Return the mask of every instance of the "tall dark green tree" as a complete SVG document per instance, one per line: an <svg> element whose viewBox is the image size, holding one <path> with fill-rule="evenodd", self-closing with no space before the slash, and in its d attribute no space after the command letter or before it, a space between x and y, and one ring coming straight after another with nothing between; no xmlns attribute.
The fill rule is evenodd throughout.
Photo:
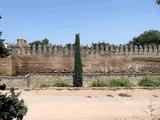
<svg viewBox="0 0 160 120"><path fill-rule="evenodd" d="M80 35L78 34L76 34L75 39L75 58L74 67L73 82L73 86L76 87L82 87L83 85L83 74L82 76L83 72L83 69L81 57L80 46Z"/></svg>
<svg viewBox="0 0 160 120"><path fill-rule="evenodd" d="M0 58L3 58L8 56L9 54L9 50L6 48L5 47L3 42L5 41L2 39L0 39Z"/></svg>
<svg viewBox="0 0 160 120"><path fill-rule="evenodd" d="M6 47L5 49L4 40L5 39L1 39L2 33L0 30L0 58L7 57L9 55L9 51ZM0 20L2 18L0 15Z"/></svg>

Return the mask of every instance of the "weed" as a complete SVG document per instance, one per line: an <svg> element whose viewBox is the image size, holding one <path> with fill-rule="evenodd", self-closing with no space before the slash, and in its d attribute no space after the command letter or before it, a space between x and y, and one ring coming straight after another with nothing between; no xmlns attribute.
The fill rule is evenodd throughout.
<svg viewBox="0 0 160 120"><path fill-rule="evenodd" d="M160 85L160 77L145 77L141 79L139 83L139 86L148 87L159 87Z"/></svg>
<svg viewBox="0 0 160 120"><path fill-rule="evenodd" d="M60 81L56 81L54 82L52 87L72 87L69 83L59 80Z"/></svg>
<svg viewBox="0 0 160 120"><path fill-rule="evenodd" d="M48 83L42 83L42 85L41 83L39 87L42 88L46 88L50 87L50 84Z"/></svg>
<svg viewBox="0 0 160 120"><path fill-rule="evenodd" d="M131 87L132 85L131 81L127 78L123 77L121 78L115 79L111 79L97 80L92 82L90 86L93 87Z"/></svg>
<svg viewBox="0 0 160 120"><path fill-rule="evenodd" d="M95 80L97 81L93 81L91 84L91 87L108 87L108 83L107 80Z"/></svg>
<svg viewBox="0 0 160 120"><path fill-rule="evenodd" d="M109 82L109 86L112 87L131 87L132 85L131 81L127 78L123 77L122 78L116 79L111 79Z"/></svg>

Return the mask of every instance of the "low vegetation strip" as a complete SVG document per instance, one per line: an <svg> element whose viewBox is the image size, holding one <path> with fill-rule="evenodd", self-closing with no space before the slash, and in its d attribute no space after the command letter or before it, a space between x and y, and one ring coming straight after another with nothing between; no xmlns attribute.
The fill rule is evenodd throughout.
<svg viewBox="0 0 160 120"><path fill-rule="evenodd" d="M129 78L122 77L122 78L115 79L111 79L97 80L92 82L90 86L91 87L129 87L127 88L132 87L160 87L160 77L152 77L146 76L148 77L143 77L143 78L139 80L138 85L133 84Z"/></svg>
<svg viewBox="0 0 160 120"><path fill-rule="evenodd" d="M160 77L146 77L142 78L138 85L144 87L160 87Z"/></svg>
<svg viewBox="0 0 160 120"><path fill-rule="evenodd" d="M84 86L81 88L83 89L85 88L90 89L88 88L97 89L95 88L100 89L107 88L111 89L120 88L155 88L159 88L160 86L160 77L156 76L155 77L151 76L146 76L144 77L136 78L124 77L116 78L118 77L102 78L96 79L92 81L90 80L84 80ZM16 88L33 88L37 89L46 88L56 88L56 87L60 88L60 87L68 89L73 88L72 82L68 80L63 79L59 79L50 81L48 81L43 78L45 80L40 81L39 80L35 80L34 82L31 81L29 86L26 85L26 81L22 82L22 80L13 81L5 81L7 80L1 81L7 84L6 85L8 89L11 85L15 87ZM22 87L23 86L25 87Z"/></svg>
<svg viewBox="0 0 160 120"><path fill-rule="evenodd" d="M61 80L58 80L52 83L43 83L38 86L41 88L54 87L72 87L70 84Z"/></svg>
<svg viewBox="0 0 160 120"><path fill-rule="evenodd" d="M97 80L92 82L90 86L93 87L132 87L133 85L133 83L127 78L123 78L125 77L116 79L111 79Z"/></svg>

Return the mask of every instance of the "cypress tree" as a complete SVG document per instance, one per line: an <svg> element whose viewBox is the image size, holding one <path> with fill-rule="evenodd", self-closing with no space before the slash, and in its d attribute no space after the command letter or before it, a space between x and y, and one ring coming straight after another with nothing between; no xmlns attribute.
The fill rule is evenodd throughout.
<svg viewBox="0 0 160 120"><path fill-rule="evenodd" d="M83 78L82 74L83 70L82 65L81 55L80 48L80 36L81 35L77 34L74 36L76 37L75 40L75 58L74 67L73 82L73 86L76 87L82 87L83 83Z"/></svg>

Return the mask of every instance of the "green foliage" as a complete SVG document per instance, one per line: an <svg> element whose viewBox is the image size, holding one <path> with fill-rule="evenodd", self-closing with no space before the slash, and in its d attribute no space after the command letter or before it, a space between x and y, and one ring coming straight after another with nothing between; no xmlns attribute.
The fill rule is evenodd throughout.
<svg viewBox="0 0 160 120"><path fill-rule="evenodd" d="M42 85L41 83L39 87L42 88L46 88L51 87L51 84L46 83L42 83Z"/></svg>
<svg viewBox="0 0 160 120"><path fill-rule="evenodd" d="M106 43L104 40L103 42L93 43L92 44L93 48L94 46L94 50L98 44L99 50L101 47L101 45L103 45L105 49L106 44L107 45L109 45L109 43Z"/></svg>
<svg viewBox="0 0 160 120"><path fill-rule="evenodd" d="M20 94L21 93L15 93L13 88L12 90L11 88L10 93L12 94L7 95L9 94L1 94L0 92L0 112L1 110L0 115L0 119L5 120L11 120L15 118L16 118L20 120L24 119L23 118L23 116L25 116L27 112L28 109L27 108L25 105L23 100L19 100L18 98Z"/></svg>
<svg viewBox="0 0 160 120"><path fill-rule="evenodd" d="M64 46L67 46L70 51L71 47L72 45L74 49L75 45L76 44L74 44L69 43Z"/></svg>
<svg viewBox="0 0 160 120"><path fill-rule="evenodd" d="M81 55L80 48L80 38L79 34L76 34L75 43L75 56L74 69L73 82L73 86L76 87L82 87L83 85L83 78L82 74L83 70L82 65Z"/></svg>
<svg viewBox="0 0 160 120"><path fill-rule="evenodd" d="M40 86L38 87L42 88L55 87L72 87L70 84L62 80L58 80L52 83L44 83L40 84Z"/></svg>
<svg viewBox="0 0 160 120"><path fill-rule="evenodd" d="M9 51L6 47L5 49L4 43L4 39L1 39L2 33L0 30L0 58L3 58L8 56L9 54L10 56ZM1 19L2 19L1 15L0 18Z"/></svg>
<svg viewBox="0 0 160 120"><path fill-rule="evenodd" d="M160 4L160 0L156 0L156 3L159 4Z"/></svg>
<svg viewBox="0 0 160 120"><path fill-rule="evenodd" d="M55 82L54 81L53 87L70 87L72 86L68 83L60 80Z"/></svg>
<svg viewBox="0 0 160 120"><path fill-rule="evenodd" d="M95 80L97 81L93 81L90 86L93 87L108 87L109 86L107 80Z"/></svg>
<svg viewBox="0 0 160 120"><path fill-rule="evenodd" d="M30 42L30 46L31 46L35 45L37 50L38 48L38 46L41 45L41 46L48 45L49 44L49 40L45 38L46 39L41 40L37 40L31 43Z"/></svg>
<svg viewBox="0 0 160 120"><path fill-rule="evenodd" d="M121 78L117 79L112 79L98 80L94 81L91 83L91 87L131 87L132 85L131 81L127 78Z"/></svg>
<svg viewBox="0 0 160 120"><path fill-rule="evenodd" d="M109 85L109 87L131 87L132 85L131 81L127 78L122 77L124 78L110 80Z"/></svg>
<svg viewBox="0 0 160 120"><path fill-rule="evenodd" d="M9 51L6 47L5 49L4 43L4 40L2 39L0 39L0 58L3 58L8 56L9 54L10 56Z"/></svg>
<svg viewBox="0 0 160 120"><path fill-rule="evenodd" d="M132 44L136 45L140 46L138 45L142 45L142 46L146 44L146 45L153 44L160 44L160 32L156 30L148 30L150 31L146 31L142 34L137 37L133 38L134 39L127 44Z"/></svg>
<svg viewBox="0 0 160 120"><path fill-rule="evenodd" d="M160 85L160 77L145 77L141 79L139 83L139 86L148 87L159 87Z"/></svg>

